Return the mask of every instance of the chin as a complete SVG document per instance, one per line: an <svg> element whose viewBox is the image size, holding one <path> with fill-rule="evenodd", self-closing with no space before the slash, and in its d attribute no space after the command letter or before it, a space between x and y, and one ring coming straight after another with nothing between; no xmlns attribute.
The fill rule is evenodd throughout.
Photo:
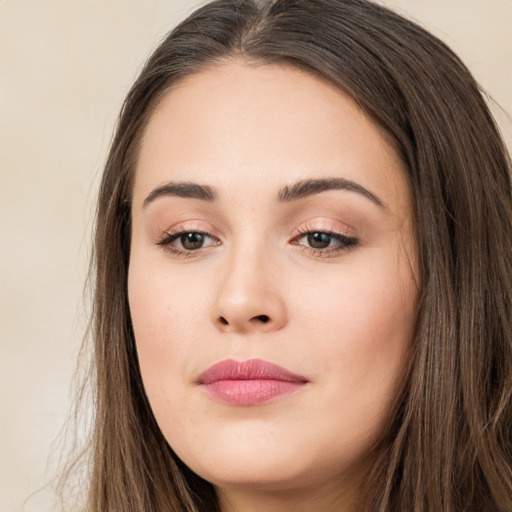
<svg viewBox="0 0 512 512"><path fill-rule="evenodd" d="M249 428L242 430L243 434L224 432L223 436L219 431L204 444L201 450L197 450L197 446L192 450L175 450L178 455L187 466L204 479L219 487L286 487L288 483L301 478L302 474L307 474L308 463L301 457L297 455L301 453L299 447L293 443L286 443L275 438L268 438L268 434L260 431L257 435L251 435Z"/></svg>
<svg viewBox="0 0 512 512"><path fill-rule="evenodd" d="M339 481L349 474L359 458L348 450L344 457L331 457L322 451L317 452L308 448L304 440L293 439L293 433L286 438L271 441L260 436L239 444L230 439L228 443L224 443L219 439L213 440L208 450L203 450L198 458L194 454L181 454L182 459L194 472L220 489L224 488L254 490L284 493L300 489L316 489L328 480Z"/></svg>
<svg viewBox="0 0 512 512"><path fill-rule="evenodd" d="M285 468L283 472L281 467L277 468L271 464L264 465L260 465L256 468L250 468L244 467L235 462L231 464L225 464L221 467L213 468L200 468L196 473L219 489L227 489L254 490L272 492L289 492L299 488L303 489L307 487L314 488L316 479L312 478L308 471L304 471L298 468Z"/></svg>

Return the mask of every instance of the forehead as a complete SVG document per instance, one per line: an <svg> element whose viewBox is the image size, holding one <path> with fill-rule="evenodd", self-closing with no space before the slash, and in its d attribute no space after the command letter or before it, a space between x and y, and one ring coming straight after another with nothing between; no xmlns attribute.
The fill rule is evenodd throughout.
<svg viewBox="0 0 512 512"><path fill-rule="evenodd" d="M143 201L143 197L156 186L167 181L194 181L211 184L220 190L224 188L244 188L252 193L273 193L282 186L299 180L338 176L354 181L385 196L385 201L407 208L409 194L401 162L385 134L357 105L350 97L326 81L288 65L256 65L238 61L230 61L190 76L177 83L156 108L146 128L142 142L135 178L134 203Z"/></svg>

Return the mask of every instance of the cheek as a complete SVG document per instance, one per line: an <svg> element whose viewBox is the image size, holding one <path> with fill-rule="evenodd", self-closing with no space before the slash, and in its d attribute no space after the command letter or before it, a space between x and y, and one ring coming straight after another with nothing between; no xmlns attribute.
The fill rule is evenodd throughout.
<svg viewBox="0 0 512 512"><path fill-rule="evenodd" d="M334 272L330 272L324 279L321 275L315 280L306 280L299 274L295 280L295 289L289 296L298 298L293 306L297 309L297 316L307 318L312 331L320 333L328 338L337 338L342 346L345 339L359 339L362 346L384 344L390 339L408 329L414 317L416 298L415 286L409 270L403 267L407 264L397 260L396 254L383 250L369 258L360 257L358 264L342 266Z"/></svg>
<svg viewBox="0 0 512 512"><path fill-rule="evenodd" d="M198 310L204 300L199 288L192 286L183 288L187 283L172 275L157 261L151 261L138 257L132 257L128 278L128 295L131 316L140 368L146 391L151 401L172 385L172 381L178 374L178 368L190 360L189 347L195 344L198 337L197 325L199 320Z"/></svg>
<svg viewBox="0 0 512 512"><path fill-rule="evenodd" d="M304 358L315 357L318 362L316 378L330 390L325 396L325 400L332 400L336 403L348 404L357 401L356 407L361 411L365 409L370 413L380 411L384 414L389 403L396 396L396 386L403 372L414 329L417 295L413 279L408 268L400 268L401 263L397 263L396 254L382 252L368 265L364 264L341 268L338 274L332 275L329 280L320 281L306 293L299 291L299 282L293 296L302 298L295 303L298 317L303 319L299 330L310 340L303 354ZM312 346L317 353L310 353Z"/></svg>
<svg viewBox="0 0 512 512"><path fill-rule="evenodd" d="M128 294L139 365L144 388L156 420L168 442L181 448L188 443L195 443L188 438L182 439L181 434L187 426L182 424L182 420L195 417L194 404L188 399L190 390L186 384L185 378L194 374L193 370L189 368L197 338L198 304L197 289L193 287L188 288L185 294L180 288L179 280L169 278L168 273L154 266L150 272L147 265L140 265L140 260L132 260L128 282Z"/></svg>

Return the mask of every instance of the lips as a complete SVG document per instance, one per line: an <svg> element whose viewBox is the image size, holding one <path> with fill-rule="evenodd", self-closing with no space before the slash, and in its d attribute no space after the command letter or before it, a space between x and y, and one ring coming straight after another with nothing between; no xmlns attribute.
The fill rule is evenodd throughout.
<svg viewBox="0 0 512 512"><path fill-rule="evenodd" d="M279 396L297 392L309 382L305 377L295 374L282 367L269 362L257 359L243 361L227 360L214 364L198 377L197 382L214 399L233 405L240 405L244 406L257 405Z"/></svg>

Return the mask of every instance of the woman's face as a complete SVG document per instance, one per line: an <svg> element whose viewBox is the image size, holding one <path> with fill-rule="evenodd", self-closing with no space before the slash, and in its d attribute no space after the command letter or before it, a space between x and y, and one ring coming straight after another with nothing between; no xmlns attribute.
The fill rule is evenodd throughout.
<svg viewBox="0 0 512 512"><path fill-rule="evenodd" d="M144 386L157 421L169 444L189 467L218 487L227 498L246 492L304 492L343 488L342 482L350 482L357 465L383 432L399 387L411 341L417 300L415 243L410 196L401 161L381 130L344 93L308 74L288 66L247 64L235 60L186 78L170 91L152 116L143 139L134 181L132 240L128 283L130 308Z"/></svg>

